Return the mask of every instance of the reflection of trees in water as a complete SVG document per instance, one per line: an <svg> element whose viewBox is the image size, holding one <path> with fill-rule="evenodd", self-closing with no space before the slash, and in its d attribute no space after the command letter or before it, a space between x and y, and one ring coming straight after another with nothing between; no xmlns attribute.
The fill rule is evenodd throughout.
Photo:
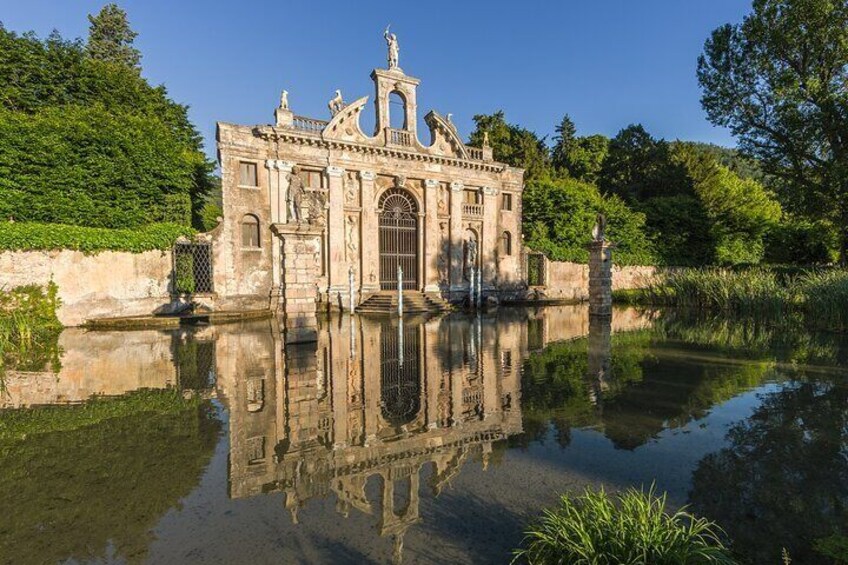
<svg viewBox="0 0 848 565"><path fill-rule="evenodd" d="M813 539L846 530L848 498L848 386L801 382L763 396L761 404L750 417L734 425L726 435L731 446L703 458L693 476L693 487L690 497L695 511L719 522L734 541L736 550L757 563L779 563L781 548L787 547L794 563L819 563L823 560L810 549Z"/></svg>
<svg viewBox="0 0 848 565"><path fill-rule="evenodd" d="M61 427L74 416L68 412L86 410L86 406L52 407L30 411L47 410L57 414L52 418L33 417L33 423L42 423L22 440L0 444L0 506L13 516L0 529L0 561L12 563L52 563L68 560L91 560L103 557L108 545L115 546L116 557L132 562L143 562L150 540L149 531L165 513L196 487L216 445L221 426L210 404L195 399L184 400L178 391L144 391L146 401L136 402L132 396L96 401L109 404L110 417L95 424L64 431L48 431L45 422Z"/></svg>
<svg viewBox="0 0 848 565"><path fill-rule="evenodd" d="M564 447L570 443L571 427L597 427L619 448L635 450L665 429L680 427L706 416L711 408L762 383L773 375L773 362L752 360L726 364L719 358L692 358L690 349L682 350L673 343L666 342L668 328L661 325L653 329L616 334L611 339L609 375L598 392L592 375L588 375L588 341L584 339L554 344L529 358L525 363L522 379L522 402L524 417L524 433L511 440L513 445L525 446L534 441L543 441L552 427L557 442Z"/></svg>

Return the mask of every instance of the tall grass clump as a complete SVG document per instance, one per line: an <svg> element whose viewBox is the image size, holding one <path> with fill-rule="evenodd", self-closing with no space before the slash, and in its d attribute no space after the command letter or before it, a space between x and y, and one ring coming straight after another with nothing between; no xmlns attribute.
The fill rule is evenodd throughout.
<svg viewBox="0 0 848 565"><path fill-rule="evenodd" d="M52 282L45 287L37 285L29 285L6 289L0 289L0 376L5 369L14 368L25 370L42 370L47 362L54 365L58 362L57 336L62 327L56 314L59 303L57 286Z"/></svg>
<svg viewBox="0 0 848 565"><path fill-rule="evenodd" d="M759 268L737 271L725 269L705 269L688 269L669 272L659 282L649 289L649 298L655 303L744 314L780 314L789 306L792 297L787 283L773 271Z"/></svg>
<svg viewBox="0 0 848 565"><path fill-rule="evenodd" d="M522 548L515 551L515 562L524 562L534 565L561 564L590 564L594 565L633 564L673 565L692 564L734 564L729 551L721 540L722 530L713 523L680 510L670 515L667 511L667 495L657 496L653 485L647 492L631 488L613 497L607 495L603 489L596 491L587 488L583 494L575 497L563 495L557 508L545 510L541 518L527 529Z"/></svg>
<svg viewBox="0 0 848 565"><path fill-rule="evenodd" d="M848 330L848 270L825 270L821 271L812 271L800 277L796 283L798 299L807 320L814 326L843 332Z"/></svg>

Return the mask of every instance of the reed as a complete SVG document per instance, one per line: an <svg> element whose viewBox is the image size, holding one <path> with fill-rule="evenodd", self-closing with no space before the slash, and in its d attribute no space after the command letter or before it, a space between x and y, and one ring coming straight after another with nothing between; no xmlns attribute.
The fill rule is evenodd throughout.
<svg viewBox="0 0 848 565"><path fill-rule="evenodd" d="M600 565L650 563L655 565L674 564L724 564L735 563L722 541L723 532L717 525L705 519L695 517L682 509L673 513L667 512L667 495L657 496L653 485L647 492L631 488L611 498L602 488L596 492L588 488L579 496L562 495L558 508L545 510L541 518L528 529L521 549L516 550L513 563L524 562L536 565L559 564L589 564Z"/></svg>

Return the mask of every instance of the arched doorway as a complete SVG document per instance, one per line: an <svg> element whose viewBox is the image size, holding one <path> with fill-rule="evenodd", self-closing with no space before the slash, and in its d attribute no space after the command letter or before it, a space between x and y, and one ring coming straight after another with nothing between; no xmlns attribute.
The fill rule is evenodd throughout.
<svg viewBox="0 0 848 565"><path fill-rule="evenodd" d="M398 265L403 269L403 289L412 291L418 287L418 206L412 195L404 189L392 188L383 193L379 201L379 242L380 264L380 284L382 290L395 290L397 286L397 275Z"/></svg>

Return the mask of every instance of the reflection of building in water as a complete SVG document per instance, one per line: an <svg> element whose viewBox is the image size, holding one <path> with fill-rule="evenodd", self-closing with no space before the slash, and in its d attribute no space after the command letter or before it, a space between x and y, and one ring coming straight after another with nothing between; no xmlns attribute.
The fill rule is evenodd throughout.
<svg viewBox="0 0 848 565"><path fill-rule="evenodd" d="M485 468L494 442L521 431L519 369L526 321L519 318L483 324L467 317L449 317L425 322L341 318L331 320L315 344L289 346L282 356L281 342L262 332L219 333L220 376L219 386L230 413L230 493L235 499L275 491L285 492L285 504L296 522L298 510L311 499L334 492L339 513L347 515L351 508L376 516L379 534L393 537L398 559L405 530L419 520L418 506L422 472L427 465L428 486L436 496L470 458L481 458Z"/></svg>

